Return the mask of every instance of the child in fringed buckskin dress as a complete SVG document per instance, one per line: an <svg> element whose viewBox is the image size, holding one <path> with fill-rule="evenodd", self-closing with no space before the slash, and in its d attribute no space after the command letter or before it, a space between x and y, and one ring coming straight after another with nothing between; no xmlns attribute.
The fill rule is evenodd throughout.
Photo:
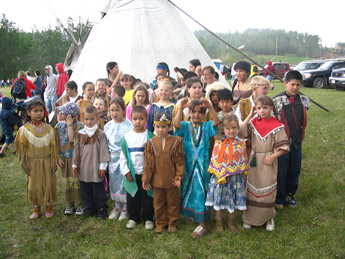
<svg viewBox="0 0 345 259"><path fill-rule="evenodd" d="M23 169L27 175L27 204L32 203L34 206L30 219L35 219L39 218L42 204L46 206L45 215L46 218L50 218L54 215L53 210L53 202L57 201L56 174L56 163L58 158L57 147L53 128L44 122L46 108L43 102L39 100L32 100L27 104L26 111L26 122L19 130L16 136L15 145L19 161Z"/></svg>

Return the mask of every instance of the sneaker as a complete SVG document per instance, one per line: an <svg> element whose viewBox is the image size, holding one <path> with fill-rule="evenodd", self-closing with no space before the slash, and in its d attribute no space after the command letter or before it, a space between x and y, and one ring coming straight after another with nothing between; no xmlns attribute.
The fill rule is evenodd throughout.
<svg viewBox="0 0 345 259"><path fill-rule="evenodd" d="M252 226L248 224L244 223L243 224L243 229L244 229L248 230L252 228Z"/></svg>
<svg viewBox="0 0 345 259"><path fill-rule="evenodd" d="M120 215L118 219L120 221L127 219L128 219L128 216L127 211L121 211Z"/></svg>
<svg viewBox="0 0 345 259"><path fill-rule="evenodd" d="M296 208L297 207L297 203L294 197L291 193L289 193L286 199L286 203L288 207L292 208Z"/></svg>
<svg viewBox="0 0 345 259"><path fill-rule="evenodd" d="M76 210L76 215L80 216L83 215L85 209L86 209L83 203L79 203L79 204Z"/></svg>
<svg viewBox="0 0 345 259"><path fill-rule="evenodd" d="M268 221L267 220L266 226L266 230L272 232L274 229L275 228L274 219L273 218L271 219Z"/></svg>
<svg viewBox="0 0 345 259"><path fill-rule="evenodd" d="M0 153L0 157L2 158L6 156L5 155L4 153Z"/></svg>
<svg viewBox="0 0 345 259"><path fill-rule="evenodd" d="M136 227L137 223L133 220L129 220L126 225L126 228L129 229L134 229Z"/></svg>
<svg viewBox="0 0 345 259"><path fill-rule="evenodd" d="M145 224L145 230L150 230L154 229L154 225L152 221L146 221Z"/></svg>
<svg viewBox="0 0 345 259"><path fill-rule="evenodd" d="M118 209L114 208L111 212L109 216L109 219L113 220L118 218L120 214L120 211Z"/></svg>
<svg viewBox="0 0 345 259"><path fill-rule="evenodd" d="M65 212L64 210L64 215L72 215L73 211L74 213L75 206L74 202L71 202L67 204L66 207Z"/></svg>
<svg viewBox="0 0 345 259"><path fill-rule="evenodd" d="M107 213L108 207L107 205L103 207L99 209L98 208L97 218L101 220L105 220L108 216L108 211Z"/></svg>
<svg viewBox="0 0 345 259"><path fill-rule="evenodd" d="M277 204L274 205L277 210L284 210L284 205L282 204L275 203Z"/></svg>

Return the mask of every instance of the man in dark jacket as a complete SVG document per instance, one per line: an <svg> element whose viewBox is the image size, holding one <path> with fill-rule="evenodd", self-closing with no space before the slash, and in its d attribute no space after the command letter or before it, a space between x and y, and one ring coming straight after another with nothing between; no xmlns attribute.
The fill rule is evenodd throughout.
<svg viewBox="0 0 345 259"><path fill-rule="evenodd" d="M12 100L11 99L7 97L3 97L2 100L2 109L0 115L0 122L1 126L2 134L5 135L5 143L2 147L0 151L0 157L5 157L4 152L9 144L9 147L10 145L13 154L15 154L14 138L13 135L14 129L14 125L16 124L13 113L11 109L12 104Z"/></svg>

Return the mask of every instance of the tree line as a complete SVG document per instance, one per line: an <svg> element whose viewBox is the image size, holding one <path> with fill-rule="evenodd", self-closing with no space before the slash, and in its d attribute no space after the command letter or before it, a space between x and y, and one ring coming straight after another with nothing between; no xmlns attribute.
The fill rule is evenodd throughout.
<svg viewBox="0 0 345 259"><path fill-rule="evenodd" d="M238 32L230 33L218 33L218 35L233 46L237 48L240 46L244 45L246 54L250 56L263 55L279 56L290 55L319 58L323 56L326 52L330 52L329 49L322 46L320 37L317 35L311 35L307 33L300 33L296 31L291 31L267 29L247 29L242 33ZM222 58L225 63L230 64L240 59L243 59L240 54L231 49L228 49L226 45L218 40L205 30L199 30L194 33L211 58Z"/></svg>
<svg viewBox="0 0 345 259"><path fill-rule="evenodd" d="M63 63L68 50L72 42L65 31L59 26L50 29L50 27L40 31L36 29L31 32L23 32L20 28L16 27L15 22L9 21L3 13L0 23L0 78L5 80L15 78L19 70L28 70L32 72L36 70L43 72L45 65L49 64L53 66L58 63ZM81 31L91 28L92 24L89 21L83 24L75 23L70 17L67 22L68 26L68 30L72 32L76 39L79 38Z"/></svg>
<svg viewBox="0 0 345 259"><path fill-rule="evenodd" d="M0 79L14 78L19 70L43 70L45 65L50 64L53 66L57 63L63 63L67 52L72 42L65 31L59 26L50 29L50 27L40 31L36 29L31 32L24 32L20 28L16 27L14 22L8 20L4 13L0 22ZM316 57L322 57L324 52L331 51L322 47L319 35L311 35L307 33L299 33L295 31L276 30L266 29L249 29L241 33L237 32L233 33L219 33L220 36L235 47L245 45L245 51L248 56L261 55L290 55ZM211 58L221 58L227 65L242 59L241 55L231 49L227 49L226 45L222 43L206 31L200 30L194 33ZM74 35L77 40L82 37L81 33L86 31L93 26L89 21L83 24L75 23L71 17L67 22L67 28Z"/></svg>

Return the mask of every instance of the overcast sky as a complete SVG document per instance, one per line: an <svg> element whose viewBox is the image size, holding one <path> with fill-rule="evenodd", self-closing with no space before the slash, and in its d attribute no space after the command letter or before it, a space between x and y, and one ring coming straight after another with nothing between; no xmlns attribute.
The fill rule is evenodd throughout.
<svg viewBox="0 0 345 259"><path fill-rule="evenodd" d="M312 0L290 0L286 1L272 0L241 0L237 1L231 0L173 0L173 2L188 13L206 27L216 32L233 32L237 31L241 32L249 28L268 29L283 29L287 31L297 31L302 33L315 34L320 36L323 45L329 47L333 46L338 42L345 42L345 35L343 27L343 23L345 1L341 0L331 0L319 2ZM9 20L15 22L18 27L26 31L31 31L35 26L39 29L56 26L55 18L58 17L65 22L68 16L78 20L80 15L85 20L88 18L95 22L99 19L99 10L103 4L103 0L0 0L0 14L4 13ZM188 18L183 15L182 16L192 31L199 29L201 28Z"/></svg>

